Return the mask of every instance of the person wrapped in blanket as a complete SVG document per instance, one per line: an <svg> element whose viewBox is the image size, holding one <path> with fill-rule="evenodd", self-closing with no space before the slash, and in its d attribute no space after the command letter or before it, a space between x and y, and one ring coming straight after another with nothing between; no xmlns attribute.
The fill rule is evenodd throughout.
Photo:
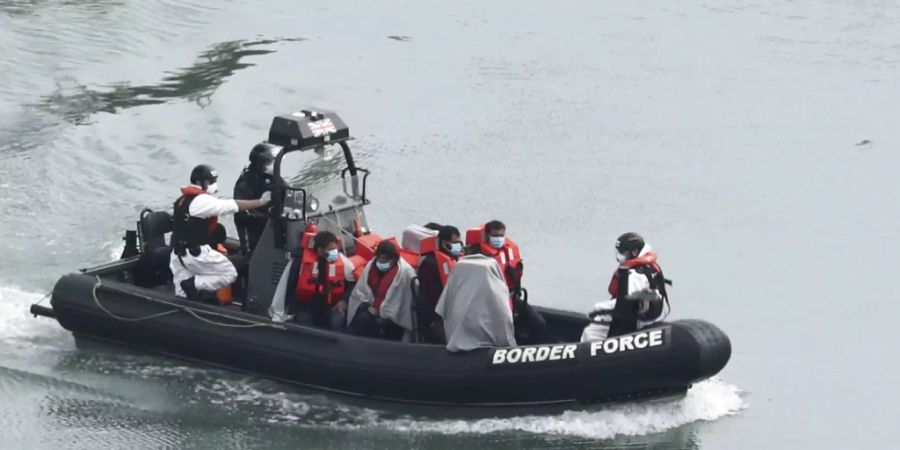
<svg viewBox="0 0 900 450"><path fill-rule="evenodd" d="M364 268L349 299L347 311L347 332L355 335L395 340L408 340L412 339L413 323L412 307L413 295L409 285L416 276L416 272L411 265L401 258L395 244L389 241L381 241L376 248L375 256Z"/></svg>

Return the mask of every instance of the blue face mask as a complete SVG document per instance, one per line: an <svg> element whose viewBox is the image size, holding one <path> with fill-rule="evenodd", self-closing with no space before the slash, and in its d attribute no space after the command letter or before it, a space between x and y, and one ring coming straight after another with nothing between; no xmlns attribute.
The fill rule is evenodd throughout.
<svg viewBox="0 0 900 450"><path fill-rule="evenodd" d="M458 243L450 243L449 246L449 251L451 255L456 256L460 255L462 251L462 244L457 242Z"/></svg>
<svg viewBox="0 0 900 450"><path fill-rule="evenodd" d="M328 250L326 257L327 262L334 262L337 260L338 256L338 249Z"/></svg>
<svg viewBox="0 0 900 450"><path fill-rule="evenodd" d="M505 236L491 236L490 235L489 240L491 246L498 249L502 248L505 243Z"/></svg>
<svg viewBox="0 0 900 450"><path fill-rule="evenodd" d="M392 264L391 262L382 262L376 261L376 266L379 271L384 272L388 271L391 268Z"/></svg>

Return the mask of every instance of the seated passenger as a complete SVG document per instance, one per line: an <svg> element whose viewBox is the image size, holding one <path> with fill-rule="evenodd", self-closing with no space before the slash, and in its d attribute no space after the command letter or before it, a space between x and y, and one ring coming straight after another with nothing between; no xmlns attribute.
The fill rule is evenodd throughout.
<svg viewBox="0 0 900 450"><path fill-rule="evenodd" d="M498 220L493 220L480 227L468 230L467 234L468 254L477 253L493 258L499 265L510 294L510 301L516 323L517 338L521 344L534 344L552 341L546 334L546 322L540 314L524 301L521 280L523 272L523 262L517 244L505 236L506 228L504 223Z"/></svg>
<svg viewBox="0 0 900 450"><path fill-rule="evenodd" d="M468 255L458 261L453 272L450 276L437 305L436 312L442 319L447 342L446 349L452 352L472 350L481 347L507 347L516 345L514 322L512 312L509 307L509 291L499 267L492 259L482 255Z"/></svg>
<svg viewBox="0 0 900 450"><path fill-rule="evenodd" d="M599 302L595 305L594 311L589 314L593 322L584 328L581 342L604 340L608 338L636 331L640 328L662 319L663 301L668 302L665 285L672 282L665 279L658 264L656 254L638 233L626 233L619 237L616 243L617 259L620 265L613 276L608 289L611 300Z"/></svg>
<svg viewBox="0 0 900 450"><path fill-rule="evenodd" d="M419 294L423 305L417 310L418 328L426 342L443 342L442 332L440 330L440 319L434 311L449 276L454 268L457 261L463 254L463 246L460 233L456 227L448 225L441 228L437 236L435 249L431 251L423 251L421 261L418 269L419 285Z"/></svg>
<svg viewBox="0 0 900 450"><path fill-rule="evenodd" d="M467 234L467 242L468 248L466 254L474 254L478 253L495 259L499 264L505 280L511 293L521 289L521 279L523 271L523 262L517 244L510 239L506 238L506 228L504 223L498 220L493 220L481 226L469 230Z"/></svg>
<svg viewBox="0 0 900 450"><path fill-rule="evenodd" d="M401 258L395 245L389 241L383 241L376 247L375 258L367 263L357 284L350 297L347 318L347 331L351 334L397 340L411 338L413 329L412 314L413 297L410 286L416 272L406 261Z"/></svg>
<svg viewBox="0 0 900 450"><path fill-rule="evenodd" d="M293 309L294 320L302 324L328 328L343 332L347 308L347 299L353 287L354 278L353 274L354 264L338 250L337 236L329 231L320 231L313 236L313 248L304 248L297 279Z"/></svg>

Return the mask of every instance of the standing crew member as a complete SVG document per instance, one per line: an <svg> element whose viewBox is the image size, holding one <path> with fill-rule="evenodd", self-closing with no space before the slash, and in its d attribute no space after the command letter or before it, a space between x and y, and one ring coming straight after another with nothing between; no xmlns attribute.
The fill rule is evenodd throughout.
<svg viewBox="0 0 900 450"><path fill-rule="evenodd" d="M611 299L596 303L594 311L589 314L593 321L585 329L582 336L582 341L595 341L633 332L644 326L662 319L663 313L663 302L669 304L665 286L672 283L665 278L657 261L657 255L638 233L629 232L620 236L616 241L617 260L620 265L612 277L608 290Z"/></svg>
<svg viewBox="0 0 900 450"><path fill-rule="evenodd" d="M214 196L217 192L217 171L208 165L198 165L191 172L190 185L181 189L182 195L174 204L172 243L172 253L170 259L170 268L172 272L176 295L193 299L200 299L200 292L213 292L234 282L237 276L235 268L226 256L212 249L209 244L213 241L212 235L218 225L218 216L264 206L270 202L271 193L265 192L256 200L239 200L221 199Z"/></svg>
<svg viewBox="0 0 900 450"><path fill-rule="evenodd" d="M271 183L274 170L274 160L280 148L272 144L262 142L253 147L249 155L250 165L244 168L234 187L234 198L243 200L259 198L262 194L268 190ZM238 212L233 216L241 246L241 251L245 254L252 252L265 228L267 220L267 208L258 208Z"/></svg>

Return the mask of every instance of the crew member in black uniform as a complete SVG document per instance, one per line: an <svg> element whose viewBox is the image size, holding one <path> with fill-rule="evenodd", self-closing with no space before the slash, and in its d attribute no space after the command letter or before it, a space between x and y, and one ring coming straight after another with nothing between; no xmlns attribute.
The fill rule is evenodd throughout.
<svg viewBox="0 0 900 450"><path fill-rule="evenodd" d="M258 199L264 192L269 190L274 169L274 160L279 150L277 146L265 142L255 145L249 155L250 165L244 168L234 187L234 198L242 200ZM267 207L262 207L238 212L233 216L240 242L242 252L247 255L255 248L267 222Z"/></svg>

